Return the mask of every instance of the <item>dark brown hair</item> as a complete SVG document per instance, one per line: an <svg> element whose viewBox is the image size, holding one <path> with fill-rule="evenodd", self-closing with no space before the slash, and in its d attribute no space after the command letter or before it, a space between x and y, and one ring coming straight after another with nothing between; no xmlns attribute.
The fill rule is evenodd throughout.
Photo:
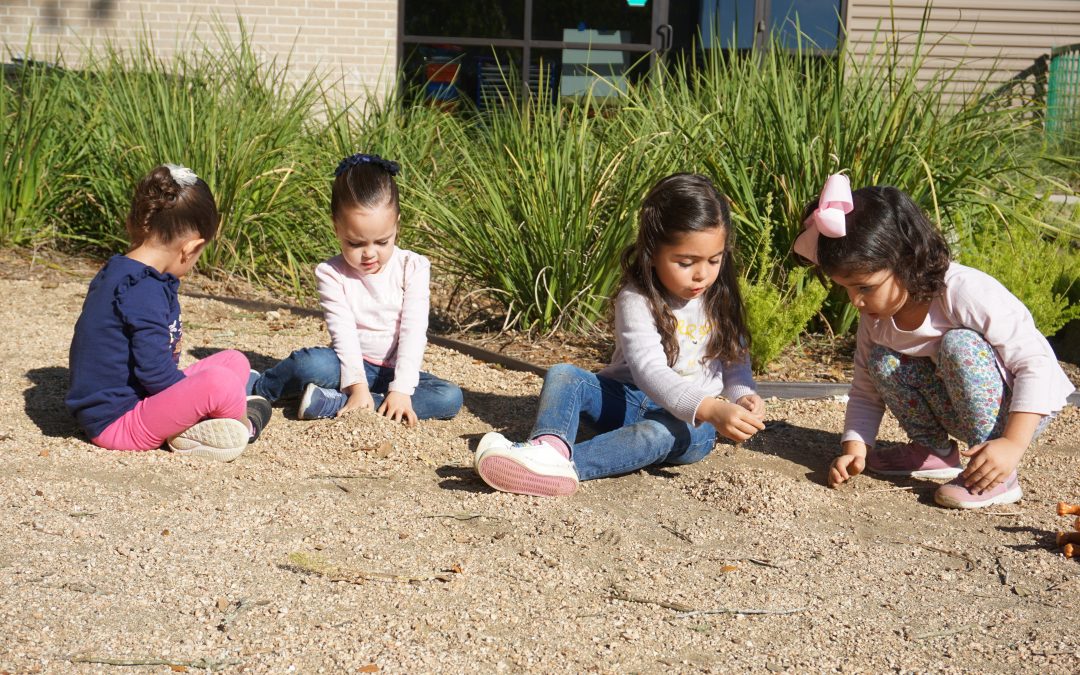
<svg viewBox="0 0 1080 675"><path fill-rule="evenodd" d="M393 176L397 169L392 172L386 168L387 159L379 162L365 162L340 167L332 186L331 207L332 218L336 221L343 209L362 208L368 209L388 205L392 207L400 215L399 191ZM364 157L378 157L360 155Z"/></svg>
<svg viewBox="0 0 1080 675"><path fill-rule="evenodd" d="M706 313L712 324L712 332L706 348L705 360L733 361L747 354L751 339L745 321L734 256L735 234L730 222L730 209L727 198L719 192L708 178L700 175L681 173L662 178L646 195L640 210L637 241L622 252L622 273L619 290L631 284L638 288L648 299L669 366L675 366L679 352L675 318L668 305L666 293L655 272L654 259L660 246L672 244L684 234L722 228L727 238L718 278L706 291L703 297Z"/></svg>
<svg viewBox="0 0 1080 675"><path fill-rule="evenodd" d="M169 166L162 165L155 168L140 181L135 189L126 222L126 227L132 246L139 246L148 239L154 238L162 244L168 244L180 236L196 231L200 237L209 241L215 237L220 221L220 216L213 196L207 184L187 171L192 180L184 178L185 187L178 183Z"/></svg>
<svg viewBox="0 0 1080 675"><path fill-rule="evenodd" d="M894 273L915 302L927 302L944 291L944 277L950 263L949 247L941 233L908 195L895 187L871 186L852 191L853 210L846 215L846 235L838 238L819 236L817 255L819 268L826 275L870 274L886 269ZM817 206L816 199L804 208L804 221Z"/></svg>

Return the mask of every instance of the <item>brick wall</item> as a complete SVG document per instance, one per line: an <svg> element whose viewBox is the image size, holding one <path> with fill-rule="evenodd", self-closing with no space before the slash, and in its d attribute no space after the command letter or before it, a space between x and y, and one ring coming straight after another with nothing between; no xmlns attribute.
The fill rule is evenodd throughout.
<svg viewBox="0 0 1080 675"><path fill-rule="evenodd" d="M293 76L301 78L313 70L343 78L348 96L361 96L368 90L384 93L392 81L396 63L398 0L199 0L164 2L149 2L142 0L0 0L0 43L4 51L0 60L6 61L12 56L28 56L52 61L58 49L68 64L76 67L87 49L108 39L122 45L130 45L143 26L148 27L158 53L166 58L200 40L213 43L215 39L211 23L214 16L220 17L227 32L235 38L239 30L236 17L241 16L261 57L291 58Z"/></svg>

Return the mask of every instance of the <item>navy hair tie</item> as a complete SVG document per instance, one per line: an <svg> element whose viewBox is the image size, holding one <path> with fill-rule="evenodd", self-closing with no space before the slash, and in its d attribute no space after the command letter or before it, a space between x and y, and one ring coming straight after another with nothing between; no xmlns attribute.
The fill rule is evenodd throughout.
<svg viewBox="0 0 1080 675"><path fill-rule="evenodd" d="M371 164L380 167L392 176L396 176L400 170L400 165L395 161L384 159L377 155L358 153L342 159L334 173L335 177L339 176L346 171L355 166L362 164Z"/></svg>

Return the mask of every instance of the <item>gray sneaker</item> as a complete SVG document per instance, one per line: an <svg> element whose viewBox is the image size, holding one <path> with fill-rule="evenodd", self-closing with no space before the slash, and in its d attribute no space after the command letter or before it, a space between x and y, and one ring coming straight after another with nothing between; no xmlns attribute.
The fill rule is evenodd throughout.
<svg viewBox="0 0 1080 675"><path fill-rule="evenodd" d="M348 399L346 395L340 391L319 387L310 382L306 387L301 398L297 414L298 419L305 420L310 420L334 417L338 411L344 407Z"/></svg>

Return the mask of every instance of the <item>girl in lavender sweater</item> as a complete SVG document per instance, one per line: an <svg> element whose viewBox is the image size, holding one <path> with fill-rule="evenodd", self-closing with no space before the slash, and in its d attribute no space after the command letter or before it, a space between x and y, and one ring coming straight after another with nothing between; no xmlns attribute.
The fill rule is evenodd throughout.
<svg viewBox="0 0 1080 675"><path fill-rule="evenodd" d="M455 385L420 370L428 326L430 263L424 256L396 247L400 215L399 193L394 177L399 172L398 164L375 155L356 154L342 160L335 173L331 202L332 220L342 253L317 266L315 274L332 346L299 349L253 381L253 392L272 400L300 396L299 419L315 419L346 415L353 411L366 409L412 426L419 419L447 419L456 415L462 404L462 391Z"/></svg>
<svg viewBox="0 0 1080 675"><path fill-rule="evenodd" d="M1016 469L1029 444L1064 405L1073 388L1026 307L997 280L982 272L950 261L949 249L942 235L906 194L892 187L865 187L852 192L845 175L830 176L820 198L806 207L805 227L793 249L844 288L860 314L853 384L846 414L841 454L832 462L828 481L833 487L866 470L888 476L954 479L936 490L935 501L942 506L966 509L1017 502L1022 496ZM875 438L886 407L893 413L912 442L888 449L875 449ZM962 453L951 435L969 446ZM965 470L961 465L961 455L970 458Z"/></svg>
<svg viewBox="0 0 1080 675"><path fill-rule="evenodd" d="M545 376L536 422L527 442L514 444L495 431L483 436L474 455L474 467L485 482L499 491L540 496L570 495L581 481L626 473L658 463L685 464L700 461L714 448L716 432L736 441L745 440L763 428L764 401L755 393L748 353L750 338L745 325L733 258L734 238L727 200L703 175L675 174L657 182L642 203L637 241L622 254L623 274L615 301L616 346L611 365L595 374L567 364L553 366ZM576 442L580 418L585 417L598 432L591 440Z"/></svg>

